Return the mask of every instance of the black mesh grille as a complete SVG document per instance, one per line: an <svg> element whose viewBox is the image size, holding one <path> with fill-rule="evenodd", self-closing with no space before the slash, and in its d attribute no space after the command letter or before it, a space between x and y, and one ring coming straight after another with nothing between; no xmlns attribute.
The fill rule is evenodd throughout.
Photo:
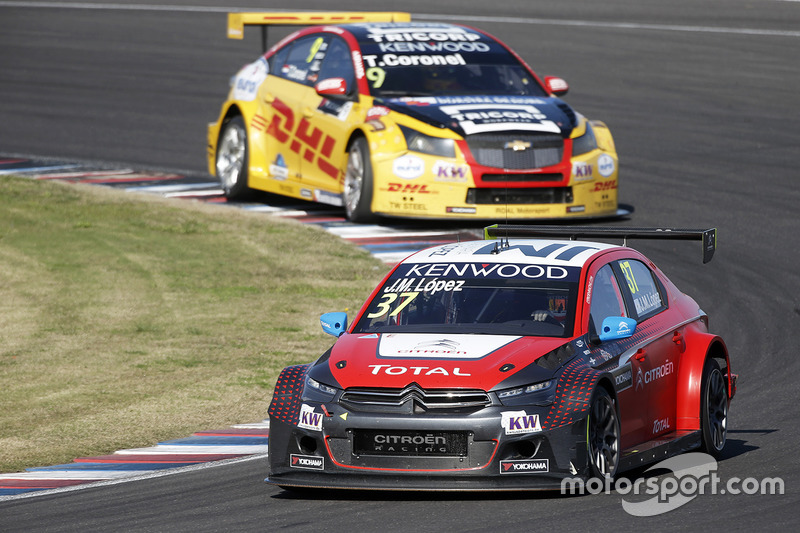
<svg viewBox="0 0 800 533"><path fill-rule="evenodd" d="M573 202L573 196L571 187L512 188L472 188L467 191L466 204L518 204L522 205L531 204L564 204Z"/></svg>
<svg viewBox="0 0 800 533"><path fill-rule="evenodd" d="M514 170L540 168L557 164L561 162L563 155L563 140L560 135L552 134L518 133L486 133L467 136L466 141L473 156L478 163L485 166Z"/></svg>

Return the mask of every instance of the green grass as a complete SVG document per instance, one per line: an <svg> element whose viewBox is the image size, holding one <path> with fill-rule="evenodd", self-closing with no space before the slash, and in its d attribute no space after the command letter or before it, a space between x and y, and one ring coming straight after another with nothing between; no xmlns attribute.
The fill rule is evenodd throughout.
<svg viewBox="0 0 800 533"><path fill-rule="evenodd" d="M157 441L188 436L193 432L266 419L271 390L279 371L286 365L312 361L334 341L320 330L318 315L326 311L356 310L388 268L366 253L319 229L234 209L187 201L138 196L101 188L0 177L0 464L0 473L66 462L77 457L109 453L122 448L153 446Z"/></svg>

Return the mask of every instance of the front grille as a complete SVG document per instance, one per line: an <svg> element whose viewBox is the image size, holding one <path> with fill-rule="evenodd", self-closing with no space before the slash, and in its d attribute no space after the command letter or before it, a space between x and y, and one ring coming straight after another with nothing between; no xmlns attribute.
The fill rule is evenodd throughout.
<svg viewBox="0 0 800 533"><path fill-rule="evenodd" d="M491 404L491 400L486 392L481 390L449 389L425 390L416 385L412 385L403 389L389 388L359 388L347 389L343 394L340 400L341 404L355 411L398 412L407 412L435 410L448 410L455 411L480 409Z"/></svg>
<svg viewBox="0 0 800 533"><path fill-rule="evenodd" d="M523 174L483 174L480 178L481 181L486 182L561 182L564 178L563 174L541 173L525 173Z"/></svg>
<svg viewBox="0 0 800 533"><path fill-rule="evenodd" d="M573 195L571 187L542 187L540 188L470 188L467 193L466 203L483 205L488 204L517 204L521 205L540 204L561 204L572 203Z"/></svg>
<svg viewBox="0 0 800 533"><path fill-rule="evenodd" d="M512 132L500 134L494 133L485 133L470 135L466 137L467 144L476 162L484 166L515 170L540 168L557 164L561 162L563 157L563 138L558 134Z"/></svg>
<svg viewBox="0 0 800 533"><path fill-rule="evenodd" d="M356 429L353 433L353 454L358 455L407 456L464 457L468 455L468 436L466 432L396 430L386 429L382 430Z"/></svg>

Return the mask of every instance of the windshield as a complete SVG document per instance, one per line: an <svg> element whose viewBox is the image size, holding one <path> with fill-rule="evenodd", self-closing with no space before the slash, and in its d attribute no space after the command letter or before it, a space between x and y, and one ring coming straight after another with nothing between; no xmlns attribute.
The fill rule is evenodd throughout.
<svg viewBox="0 0 800 533"><path fill-rule="evenodd" d="M435 269L438 275L434 277L417 275L435 271L432 265L401 265L378 291L354 329L354 333L410 332L417 333L472 333L560 337L568 337L572 335L577 284L569 279L568 269L559 267L555 270L535 265L484 265L478 264L440 265Z"/></svg>
<svg viewBox="0 0 800 533"><path fill-rule="evenodd" d="M357 31L365 73L373 97L422 96L495 95L547 96L546 92L532 75L508 49L485 34L466 27L422 23L403 26L374 24L362 26L362 31Z"/></svg>

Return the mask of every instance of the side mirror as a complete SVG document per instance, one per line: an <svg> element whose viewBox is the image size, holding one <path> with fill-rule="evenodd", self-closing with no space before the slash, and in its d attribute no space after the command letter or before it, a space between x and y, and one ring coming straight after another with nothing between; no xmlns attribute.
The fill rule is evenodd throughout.
<svg viewBox="0 0 800 533"><path fill-rule="evenodd" d="M603 342L611 340L616 340L628 338L633 335L637 322L633 319L617 316L612 316L604 319L599 334L599 339Z"/></svg>
<svg viewBox="0 0 800 533"><path fill-rule="evenodd" d="M546 76L544 80L547 90L552 94L557 96L561 96L566 95L569 89L568 83L563 79L558 77L552 76Z"/></svg>
<svg viewBox="0 0 800 533"><path fill-rule="evenodd" d="M345 332L347 328L347 314L344 312L331 312L321 315L320 319L320 323L324 332L337 338Z"/></svg>
<svg viewBox="0 0 800 533"><path fill-rule="evenodd" d="M347 83L344 78L336 77L333 78L329 78L319 81L315 86L316 93L321 96L326 97L341 98L346 96L348 90Z"/></svg>

